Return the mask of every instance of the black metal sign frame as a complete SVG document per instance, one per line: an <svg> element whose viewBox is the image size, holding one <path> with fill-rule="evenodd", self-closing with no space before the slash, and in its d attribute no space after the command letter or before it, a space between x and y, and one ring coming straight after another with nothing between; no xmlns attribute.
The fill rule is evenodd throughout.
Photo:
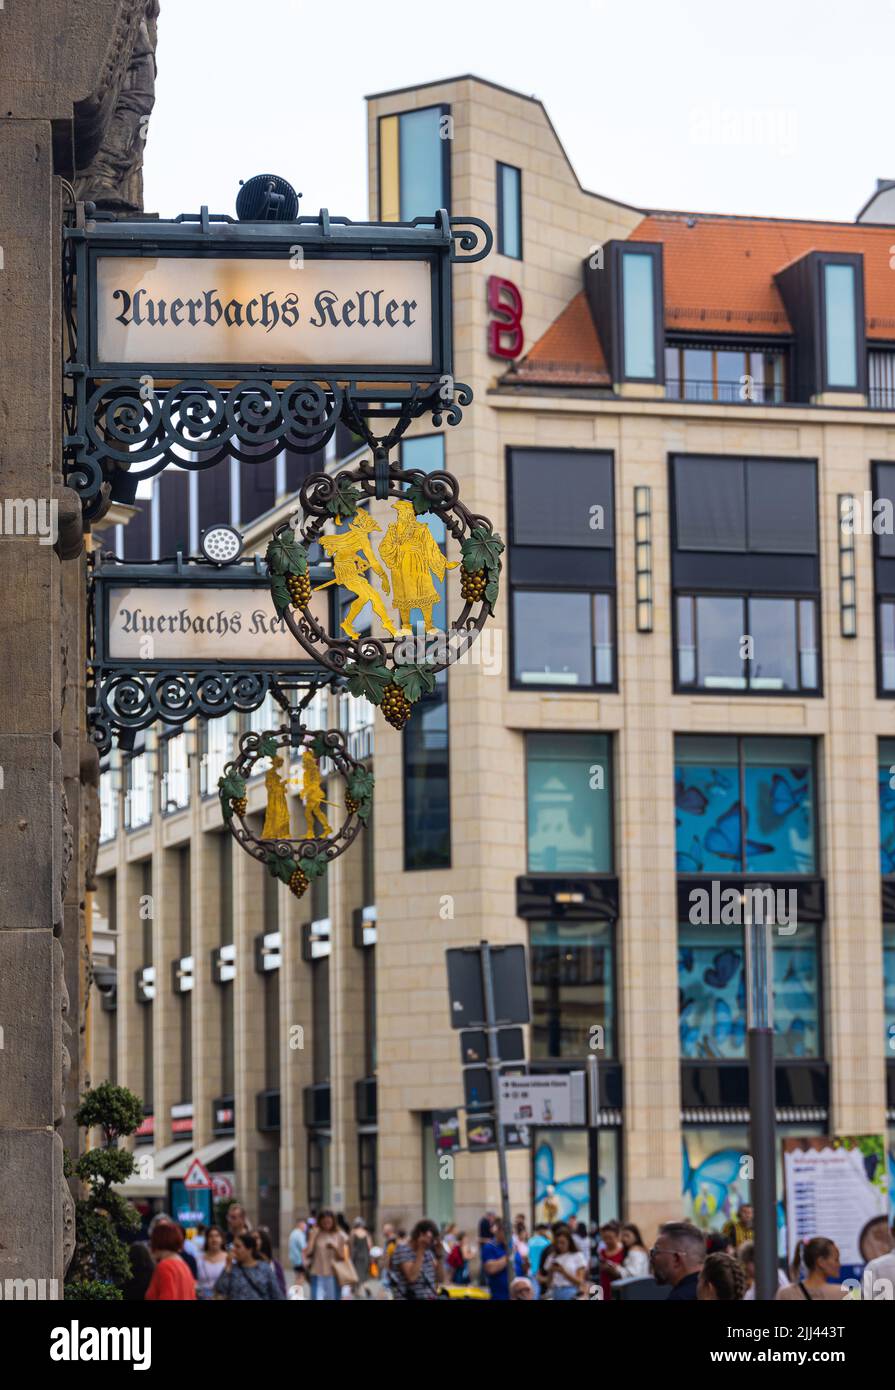
<svg viewBox="0 0 895 1390"><path fill-rule="evenodd" d="M120 659L109 655L109 605L112 591L123 586L151 589L170 588L172 592L193 588L257 590L260 608L271 621L274 616L269 601L269 578L259 558L220 567L198 558L126 564L110 556L98 554L92 558L88 607L88 673L87 696L89 737L103 755L111 749L113 734L122 748L132 747L135 734L157 722L180 727L196 717L211 718L258 709L268 694L334 683L332 673L311 659L286 660L263 666L254 658L191 662L188 657ZM329 577L329 566L313 567L310 573L315 583ZM335 589L327 595L331 610L335 603Z"/></svg>
<svg viewBox="0 0 895 1390"><path fill-rule="evenodd" d="M460 423L462 408L472 402L472 389L453 378L452 264L477 262L490 252L494 237L485 223L474 217L450 218L445 210L409 223L350 222L326 211L288 223L235 221L203 210L171 220L82 220L83 225L64 228L63 278L67 341L64 450L67 482L80 494L88 521L100 517L112 501L133 502L138 483L172 464L199 471L232 456L256 464L271 460L284 448L307 453L322 449L342 419L372 446L392 447L413 420L430 412L435 425ZM117 256L289 262L297 247L308 261L344 260L425 261L431 269L431 361L417 367L340 363L317 366L264 363L103 362L98 358L98 259Z"/></svg>

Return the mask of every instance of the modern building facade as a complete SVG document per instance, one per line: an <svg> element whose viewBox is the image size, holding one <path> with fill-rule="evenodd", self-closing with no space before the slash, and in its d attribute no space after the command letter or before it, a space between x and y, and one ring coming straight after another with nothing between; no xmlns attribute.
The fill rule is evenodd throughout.
<svg viewBox="0 0 895 1390"><path fill-rule="evenodd" d="M214 788L237 731L234 719L147 743L105 769L94 956L98 969L92 1066L143 1094L148 1107L144 1191L159 1195L195 1152L226 1175L253 1214L286 1232L294 1212L324 1203L377 1220L426 1214L466 1226L500 1200L494 1152L462 1152L439 1164L432 1116L469 1100L449 1011L444 950L485 940L526 946L533 1004L525 1055L541 1070L578 1070L598 1056L601 1126L540 1129L511 1158L512 1207L543 1217L548 1186L563 1215L590 1216L588 1174L597 1181L600 1217L625 1214L651 1236L656 1223L684 1213L715 1222L749 1190L742 900L759 885L773 900L777 1115L780 1135L883 1135L895 1147L895 373L895 225L794 222L636 209L581 188L541 103L470 76L369 98L370 217L405 221L439 207L485 218L496 230L495 254L454 274L457 376L476 392L459 429L413 429L400 447L405 465L456 474L466 503L492 519L507 545L496 621L397 734L360 701L321 695L316 718L344 728L377 777L372 829L300 903L264 877L223 832ZM255 549L288 513L296 482L284 459L268 480L267 511L230 510ZM263 813L263 778L250 788L250 812ZM327 466L351 454L344 434ZM270 727L270 711L255 712L251 727Z"/></svg>

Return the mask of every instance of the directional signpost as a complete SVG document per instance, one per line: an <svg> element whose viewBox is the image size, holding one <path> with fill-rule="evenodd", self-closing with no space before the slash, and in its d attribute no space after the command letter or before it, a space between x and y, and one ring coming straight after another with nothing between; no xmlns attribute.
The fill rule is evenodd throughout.
<svg viewBox="0 0 895 1390"><path fill-rule="evenodd" d="M497 1148L504 1229L507 1242L513 1240L506 1155L509 1139L503 1122L497 1123L491 1113L477 1113L478 1105L484 1105L486 1089L490 1107L497 1095L502 1063L507 1061L501 1050L501 1034L504 1029L512 1034L504 1046L503 1053L519 1051L520 1025L528 1023L530 1018L527 974L524 947L517 945L494 947L482 941L479 946L451 949L446 952L449 990L451 1027L477 1031L461 1033L461 1056L465 1062L468 1049L474 1054L469 1058L475 1065L464 1069L468 1108L476 1107L474 1123L467 1126L467 1139L470 1151ZM521 1146L527 1138L527 1127L514 1125L513 1147ZM486 1043L487 1067L481 1067L480 1040L483 1035ZM468 1104L471 1089L474 1093L473 1105Z"/></svg>

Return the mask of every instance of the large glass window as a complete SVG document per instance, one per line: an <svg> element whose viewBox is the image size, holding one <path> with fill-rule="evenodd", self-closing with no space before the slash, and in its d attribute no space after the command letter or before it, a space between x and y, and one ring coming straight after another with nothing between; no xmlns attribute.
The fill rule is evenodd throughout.
<svg viewBox="0 0 895 1390"><path fill-rule="evenodd" d="M752 875L814 874L816 870L813 743L810 739L788 738L681 736L676 741L675 801L677 870L684 875L745 873Z"/></svg>
<svg viewBox="0 0 895 1390"><path fill-rule="evenodd" d="M886 1056L891 1061L895 1061L895 924L887 923L884 928L883 953L885 1039L887 1048Z"/></svg>
<svg viewBox="0 0 895 1390"><path fill-rule="evenodd" d="M834 388L857 389L858 380L856 301L856 284L855 267L849 263L827 263L823 265L824 283L824 308L826 359L826 385Z"/></svg>
<svg viewBox="0 0 895 1390"><path fill-rule="evenodd" d="M680 1057L707 1060L742 1059L746 1054L746 1027L743 929L739 926L681 924L678 933L678 962ZM813 925L800 924L792 935L773 933L775 1058L782 1061L821 1054L819 979L817 931Z"/></svg>
<svg viewBox="0 0 895 1390"><path fill-rule="evenodd" d="M510 567L513 662L513 682L524 685L596 687L613 685L615 677L614 640L614 526L612 458L610 454L585 451L531 450L514 450L509 465L510 517Z"/></svg>
<svg viewBox="0 0 895 1390"><path fill-rule="evenodd" d="M530 734L527 739L528 872L535 873L569 874L582 873L611 873L613 865L610 743L607 735Z"/></svg>
<svg viewBox="0 0 895 1390"><path fill-rule="evenodd" d="M752 597L680 594L676 597L678 681L680 687L762 691L813 691L818 689L819 667L816 632L816 600L781 597Z"/></svg>
<svg viewBox="0 0 895 1390"><path fill-rule="evenodd" d="M880 872L883 877L895 876L895 740L882 738L879 742L879 758L878 781L880 836Z"/></svg>
<svg viewBox="0 0 895 1390"><path fill-rule="evenodd" d="M449 108L440 105L380 118L379 141L380 217L385 221L411 221L417 217L432 217L439 208L449 208Z"/></svg>
<svg viewBox="0 0 895 1390"><path fill-rule="evenodd" d="M586 1058L590 1054L594 1025L603 1029L600 1057L614 1057L613 930L609 923L573 923L541 922L532 924L530 939L530 959L532 1006L531 1054L534 1059Z"/></svg>
<svg viewBox="0 0 895 1390"><path fill-rule="evenodd" d="M514 679L524 685L573 686L611 685L613 680L614 656L612 600L610 594L518 590L513 595L514 655Z"/></svg>
<svg viewBox="0 0 895 1390"><path fill-rule="evenodd" d="M780 404L786 400L786 377L787 349L763 348L759 350L729 345L695 346L673 344L665 347L666 393L669 399L693 401L712 401L749 404Z"/></svg>
<svg viewBox="0 0 895 1390"><path fill-rule="evenodd" d="M537 1223L559 1220L587 1224L594 1218L589 1201L591 1188L588 1157L588 1135L586 1129L535 1129L533 1136L534 1160L534 1218ZM597 1180L600 1223L619 1218L621 1214L620 1193L619 1131L602 1128L598 1133L598 1169Z"/></svg>
<svg viewBox="0 0 895 1390"><path fill-rule="evenodd" d="M627 378L653 380L656 376L654 257L648 253L625 250L622 255L623 329L624 371Z"/></svg>
<svg viewBox="0 0 895 1390"><path fill-rule="evenodd" d="M521 172L518 168L498 162L497 167L497 248L499 253L515 259L522 259L522 229Z"/></svg>

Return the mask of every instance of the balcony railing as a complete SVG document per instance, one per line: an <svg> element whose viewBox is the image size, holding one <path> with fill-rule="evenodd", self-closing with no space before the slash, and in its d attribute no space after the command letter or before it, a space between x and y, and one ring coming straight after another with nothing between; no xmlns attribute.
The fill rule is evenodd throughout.
<svg viewBox="0 0 895 1390"><path fill-rule="evenodd" d="M776 405L784 404L785 399L783 384L767 384L759 382L745 383L690 379L682 380L669 377L666 381L666 395L667 399L704 403L708 402L737 404Z"/></svg>

